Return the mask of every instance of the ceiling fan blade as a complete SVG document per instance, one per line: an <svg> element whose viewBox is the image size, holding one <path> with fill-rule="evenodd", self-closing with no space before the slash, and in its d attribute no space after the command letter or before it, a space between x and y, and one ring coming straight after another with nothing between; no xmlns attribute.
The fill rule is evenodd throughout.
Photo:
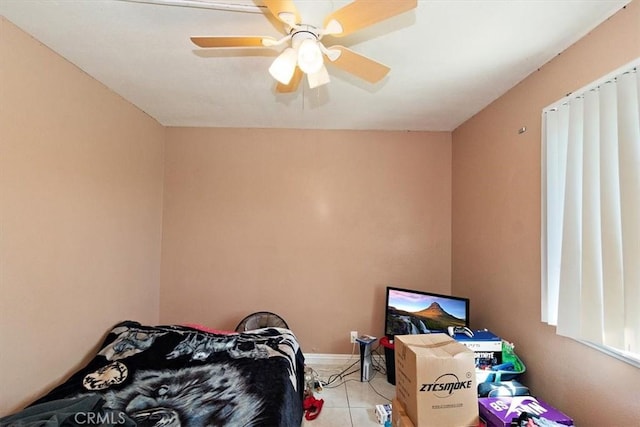
<svg viewBox="0 0 640 427"><path fill-rule="evenodd" d="M271 37L250 36L246 37L226 36L214 36L212 37L191 37L191 41L196 45L203 48L229 48L252 47L261 47L272 46L278 41Z"/></svg>
<svg viewBox="0 0 640 427"><path fill-rule="evenodd" d="M301 71L299 67L296 67L293 76L288 84L278 83L276 87L276 92L281 93L290 93L296 91L301 80L303 76L303 72Z"/></svg>
<svg viewBox="0 0 640 427"><path fill-rule="evenodd" d="M334 28L335 24L330 21L336 21L342 29L342 32L331 31L331 35L338 37L345 36L359 30L417 7L417 0L356 0L330 14L324 19L324 28Z"/></svg>
<svg viewBox="0 0 640 427"><path fill-rule="evenodd" d="M371 83L376 83L386 76L391 69L385 65L368 58L342 46L337 45L329 47L329 50L339 50L340 54L336 60L329 62L332 64L348 72L357 76L362 79Z"/></svg>
<svg viewBox="0 0 640 427"><path fill-rule="evenodd" d="M298 10L292 0L263 0L263 3L275 17L288 25L292 27L301 22L301 18Z"/></svg>

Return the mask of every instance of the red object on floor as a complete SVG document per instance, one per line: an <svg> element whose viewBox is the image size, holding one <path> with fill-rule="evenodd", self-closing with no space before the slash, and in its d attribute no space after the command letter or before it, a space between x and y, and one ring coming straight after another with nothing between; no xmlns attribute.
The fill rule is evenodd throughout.
<svg viewBox="0 0 640 427"><path fill-rule="evenodd" d="M310 397L305 398L303 403L303 407L305 412L305 419L310 420L314 420L318 416L321 411L324 401L323 399L317 399L312 396L308 396Z"/></svg>

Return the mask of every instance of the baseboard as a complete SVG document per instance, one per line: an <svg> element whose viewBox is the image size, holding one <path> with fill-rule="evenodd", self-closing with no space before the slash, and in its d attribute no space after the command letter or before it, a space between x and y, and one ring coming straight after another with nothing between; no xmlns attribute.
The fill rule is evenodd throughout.
<svg viewBox="0 0 640 427"><path fill-rule="evenodd" d="M314 366L317 365L343 365L347 363L359 361L359 354L336 354L314 353L305 353L304 355L306 364ZM385 360L383 355L373 354L372 356L375 360L377 362L384 364Z"/></svg>

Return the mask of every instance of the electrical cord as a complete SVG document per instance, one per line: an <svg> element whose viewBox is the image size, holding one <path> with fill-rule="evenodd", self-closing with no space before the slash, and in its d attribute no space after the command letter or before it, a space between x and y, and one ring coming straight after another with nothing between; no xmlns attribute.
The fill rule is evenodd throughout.
<svg viewBox="0 0 640 427"><path fill-rule="evenodd" d="M368 383L371 388L376 394L390 402L392 401L392 398L390 398L384 395L377 390L373 385L371 381L375 376L375 372L374 374L370 380L369 379Z"/></svg>
<svg viewBox="0 0 640 427"><path fill-rule="evenodd" d="M336 388L351 381L360 382L359 380L351 378L350 380L345 378L360 371L358 369L349 370L359 363L358 359L347 365L347 363L339 368L340 372L330 375L326 380L322 380L316 370L310 367L314 377L314 381L316 384L316 390L320 392L324 388L333 389L331 388ZM382 352L380 344L378 344L372 351L372 356L378 356L376 357L372 357L372 363L373 373L367 382L369 386L376 394L387 401L391 402L393 400L379 392L374 386L371 381L375 378L377 373L380 373L386 376L386 365L380 361L386 356ZM355 350L355 343L352 350L351 358L349 360L354 356Z"/></svg>
<svg viewBox="0 0 640 427"><path fill-rule="evenodd" d="M359 371L357 369L350 372L346 372L354 366L360 362L357 359L356 361L340 372L341 373L330 375L325 383L324 381L323 387L334 388L340 385L344 382L343 378L352 374ZM341 383L332 386L333 383L339 380L343 380Z"/></svg>
<svg viewBox="0 0 640 427"><path fill-rule="evenodd" d="M356 369L349 372L344 372L340 374L337 374L342 381L336 384L329 386L325 386L325 388L336 388L340 386L349 382L362 382L358 379L353 378L347 379L342 378L347 377L352 374L359 372L359 369ZM369 386L377 395L390 402L392 401L392 399L384 395L377 390L373 385L372 381L376 376L377 371L375 369L372 375L367 382ZM337 379L332 380L336 381Z"/></svg>
<svg viewBox="0 0 640 427"><path fill-rule="evenodd" d="M375 354L379 357L372 357L372 363L374 370L375 370L383 374L386 374L386 367L385 365L381 363L380 359L385 358L386 360L386 356L380 352L380 345L378 345L372 352L372 354Z"/></svg>

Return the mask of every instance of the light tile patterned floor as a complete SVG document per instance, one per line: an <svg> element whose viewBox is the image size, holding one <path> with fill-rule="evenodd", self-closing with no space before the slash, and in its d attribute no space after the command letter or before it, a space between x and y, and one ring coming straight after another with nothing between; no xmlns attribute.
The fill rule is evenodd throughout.
<svg viewBox="0 0 640 427"><path fill-rule="evenodd" d="M359 362L346 371L351 374L337 380L313 396L317 399L323 399L324 403L320 415L315 420L309 421L303 419L302 427L381 427L377 422L374 411L376 405L390 403L395 395L395 387L387 381L386 374L378 372L374 374L369 382L360 382ZM347 366L319 365L310 365L318 373L318 378L324 381L328 380L330 376L342 372Z"/></svg>

